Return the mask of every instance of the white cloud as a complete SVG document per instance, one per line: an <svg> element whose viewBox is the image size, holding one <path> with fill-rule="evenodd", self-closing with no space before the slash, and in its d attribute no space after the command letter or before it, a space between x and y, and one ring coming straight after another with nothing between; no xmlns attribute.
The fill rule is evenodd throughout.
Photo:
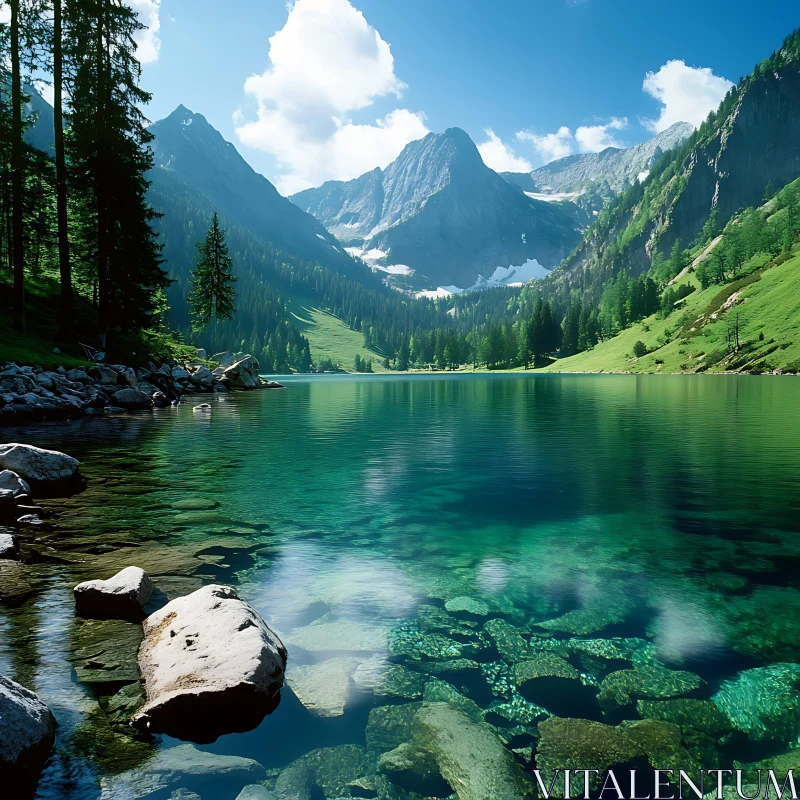
<svg viewBox="0 0 800 800"><path fill-rule="evenodd" d="M677 122L684 121L698 127L713 109L717 108L733 84L725 78L714 75L710 68L696 68L687 66L683 60L671 60L664 65L656 72L648 72L643 82L643 90L661 102L663 106L659 118L654 120L640 120L644 126L655 132L661 132Z"/></svg>
<svg viewBox="0 0 800 800"><path fill-rule="evenodd" d="M516 138L521 141L526 141L532 143L538 153L546 163L565 157L573 152L573 142L574 138L568 127L562 126L557 132L543 135L538 135L528 131L520 131L516 133Z"/></svg>
<svg viewBox="0 0 800 800"><path fill-rule="evenodd" d="M607 124L578 127L574 133L566 126L562 126L557 132L541 135L525 130L515 133L518 140L532 143L540 157L547 163L567 156L576 152L599 152L609 147L625 147L623 143L614 136L613 131L622 130L628 127L628 117L614 118Z"/></svg>
<svg viewBox="0 0 800 800"><path fill-rule="evenodd" d="M584 126L578 127L575 133L575 138L580 152L600 152L610 147L620 148L624 147L624 143L615 137L611 131L622 130L628 127L628 120L626 116L622 118L614 118L608 123L604 125Z"/></svg>
<svg viewBox="0 0 800 800"><path fill-rule="evenodd" d="M136 34L135 39L137 46L137 58L143 64L156 62L159 56L161 41L159 36L160 24L160 10L161 0L129 0L131 8L137 13L141 22L147 27Z"/></svg>
<svg viewBox="0 0 800 800"><path fill-rule="evenodd" d="M478 150L486 166L498 172L528 172L532 171L532 165L525 158L516 156L513 150L498 137L492 129L485 129L485 133L488 138L486 142L478 145Z"/></svg>
<svg viewBox="0 0 800 800"><path fill-rule="evenodd" d="M238 137L243 143L276 156L282 171L276 181L281 192L291 193L330 179L351 179L377 166L386 167L407 143L428 133L424 114L399 107L371 124L353 124L349 114L369 107L377 97L400 96L406 87L395 75L391 47L348 0L294 0L285 25L269 39L270 66L260 75L253 75L245 82L245 91L258 101L257 119L247 121L241 111L233 115Z"/></svg>
<svg viewBox="0 0 800 800"><path fill-rule="evenodd" d="M5 3L2 4L4 5L0 5L0 23L5 24L9 24L11 19L11 11L10 6Z"/></svg>

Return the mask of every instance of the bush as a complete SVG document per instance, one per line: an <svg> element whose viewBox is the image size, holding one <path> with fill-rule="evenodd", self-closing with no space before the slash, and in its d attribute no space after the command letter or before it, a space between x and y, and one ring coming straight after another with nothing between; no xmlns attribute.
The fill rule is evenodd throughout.
<svg viewBox="0 0 800 800"><path fill-rule="evenodd" d="M633 347L633 353L636 358L640 358L647 354L648 350L644 342L637 340Z"/></svg>

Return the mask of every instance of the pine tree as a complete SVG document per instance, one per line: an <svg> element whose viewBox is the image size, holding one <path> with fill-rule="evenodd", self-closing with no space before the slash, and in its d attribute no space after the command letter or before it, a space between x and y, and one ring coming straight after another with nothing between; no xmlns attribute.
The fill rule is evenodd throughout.
<svg viewBox="0 0 800 800"><path fill-rule="evenodd" d="M237 279L232 272L233 262L229 254L224 232L219 225L218 215L214 212L211 226L204 241L197 243L198 259L190 277L193 288L188 299L193 319L192 328L198 334L215 318L219 320L231 320L234 315L235 283Z"/></svg>

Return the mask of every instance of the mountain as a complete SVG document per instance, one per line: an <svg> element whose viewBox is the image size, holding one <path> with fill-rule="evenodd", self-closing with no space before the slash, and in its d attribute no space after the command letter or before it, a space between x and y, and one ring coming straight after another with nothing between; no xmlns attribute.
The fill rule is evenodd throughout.
<svg viewBox="0 0 800 800"><path fill-rule="evenodd" d="M552 162L529 173L500 173L506 180L533 194L567 194L606 189L615 194L647 176L652 167L664 153L677 147L693 134L694 128L690 123L678 122L651 139L627 149L608 148L598 153L575 154Z"/></svg>
<svg viewBox="0 0 800 800"><path fill-rule="evenodd" d="M177 178L199 193L213 200L215 209L283 251L307 260L312 260L346 274L356 274L360 270L319 222L282 196L266 178L253 170L232 144L210 125L203 115L194 113L181 105L166 118L152 125L150 131L155 136L152 146L155 157L155 167L150 177L156 185L167 176Z"/></svg>
<svg viewBox="0 0 800 800"><path fill-rule="evenodd" d="M788 38L781 49L762 62L728 94L719 108L678 148L659 161L643 183L634 185L617 198L600 216L562 268L565 274L581 274L584 281L593 272L609 277L624 267L633 276L648 271L654 255L668 256L677 241L685 248L696 241L707 224L720 230L740 209L759 205L766 195L800 177L800 30Z"/></svg>
<svg viewBox="0 0 800 800"><path fill-rule="evenodd" d="M441 134L432 134L409 144L385 170L376 169L348 182L334 181L294 194L290 199L300 208L314 215L327 229L345 243L358 246L359 252L369 257L378 268L394 274L411 270L427 279L428 285L468 288L480 281L494 277L523 280L533 276L531 268L539 267L538 275L555 267L578 242L588 219L575 205L546 203L528 198L484 164L472 140L462 129L452 128Z"/></svg>

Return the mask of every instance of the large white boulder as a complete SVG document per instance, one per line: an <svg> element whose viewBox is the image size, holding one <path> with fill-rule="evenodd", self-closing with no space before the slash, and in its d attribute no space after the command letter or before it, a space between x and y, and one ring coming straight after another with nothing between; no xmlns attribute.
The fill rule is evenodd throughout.
<svg viewBox="0 0 800 800"><path fill-rule="evenodd" d="M74 589L77 612L80 616L99 619L122 619L140 622L144 616L144 608L150 597L153 585L147 573L139 567L129 566L106 580L92 580L78 584Z"/></svg>
<svg viewBox="0 0 800 800"><path fill-rule="evenodd" d="M77 477L80 464L78 460L61 452L44 449L18 443L0 444L0 468L14 472L26 481L37 483L51 483L63 481L68 481Z"/></svg>
<svg viewBox="0 0 800 800"><path fill-rule="evenodd" d="M56 722L46 703L42 702L36 694L7 678L0 676L0 784L2 796L11 798L31 796L40 772L54 745Z"/></svg>
<svg viewBox="0 0 800 800"><path fill-rule="evenodd" d="M170 602L144 621L144 639L139 651L139 665L145 684L147 702L132 720L139 726L200 742L212 741L224 733L251 730L277 705L286 667L286 649L280 640L253 608L243 601L231 587L210 585Z"/></svg>

